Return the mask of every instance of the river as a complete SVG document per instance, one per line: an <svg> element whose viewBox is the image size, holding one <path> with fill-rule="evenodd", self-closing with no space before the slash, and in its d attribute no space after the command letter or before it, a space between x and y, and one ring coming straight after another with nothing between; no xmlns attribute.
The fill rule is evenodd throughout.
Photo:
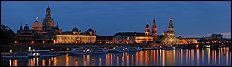
<svg viewBox="0 0 232 67"><path fill-rule="evenodd" d="M54 57L40 58L27 58L9 59L1 58L1 64L4 66L231 66L231 52L228 47L223 47L216 50L213 50L209 48L195 49L190 49L170 50L145 50L137 52L132 52L114 53L100 54L90 55L70 56L68 54Z"/></svg>

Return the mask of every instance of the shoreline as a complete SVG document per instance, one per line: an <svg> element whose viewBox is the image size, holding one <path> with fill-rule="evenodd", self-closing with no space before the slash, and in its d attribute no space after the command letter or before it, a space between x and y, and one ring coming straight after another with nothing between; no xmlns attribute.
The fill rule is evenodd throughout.
<svg viewBox="0 0 232 67"><path fill-rule="evenodd" d="M10 52L8 51L12 50L12 52L24 52L29 49L30 46L32 48L30 49L41 50L49 50L53 49L53 51L65 51L70 50L70 48L85 47L106 47L108 48L116 46L120 46L133 47L145 47L148 45L144 44L36 44L32 45L34 44L23 45L19 45L13 44L15 45L1 45L1 52ZM191 48L196 46L192 45L193 46L189 49L199 49L197 48ZM223 46L226 47L231 47L231 45L226 45L228 46ZM181 47L179 46L185 46L183 45L177 45L177 46Z"/></svg>

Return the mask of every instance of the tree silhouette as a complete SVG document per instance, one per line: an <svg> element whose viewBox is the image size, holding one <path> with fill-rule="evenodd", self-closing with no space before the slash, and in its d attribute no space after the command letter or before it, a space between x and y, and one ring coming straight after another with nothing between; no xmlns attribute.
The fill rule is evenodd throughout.
<svg viewBox="0 0 232 67"><path fill-rule="evenodd" d="M2 25L1 26L1 34L0 39L1 37L0 41L1 45L9 45L10 43L14 43L14 38L15 40L14 36L15 38L15 34L8 26Z"/></svg>

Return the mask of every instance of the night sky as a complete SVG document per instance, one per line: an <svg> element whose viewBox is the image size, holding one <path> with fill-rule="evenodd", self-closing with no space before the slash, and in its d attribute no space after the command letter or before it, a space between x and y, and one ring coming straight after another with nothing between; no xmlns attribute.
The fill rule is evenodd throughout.
<svg viewBox="0 0 232 67"><path fill-rule="evenodd" d="M178 37L180 35L183 37L197 37L208 36L212 33L222 33L225 37L230 38L231 34L231 1L136 1L77 1L29 1L31 2L25 1L1 1L1 24L8 26L16 32L19 28L21 24L24 26L27 24L31 27L37 15L39 17L39 21L42 25L43 20L45 17L45 12L48 5L51 9L52 17L55 22L55 26L58 21L58 23L60 28L64 31L71 31L72 28L76 27L83 32L87 30L88 28L92 28L97 31L97 35L104 35L108 36L113 35L118 32L145 32L145 25L148 23L151 29L151 23L154 18L156 19L157 31L160 36L164 30L165 32L168 27L170 15L173 17L173 22L175 33Z"/></svg>

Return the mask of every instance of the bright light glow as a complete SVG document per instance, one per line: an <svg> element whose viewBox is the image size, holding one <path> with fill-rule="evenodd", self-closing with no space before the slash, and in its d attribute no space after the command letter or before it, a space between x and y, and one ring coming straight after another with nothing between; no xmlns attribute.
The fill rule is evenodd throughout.
<svg viewBox="0 0 232 67"><path fill-rule="evenodd" d="M13 50L10 50L10 54L12 51Z"/></svg>

